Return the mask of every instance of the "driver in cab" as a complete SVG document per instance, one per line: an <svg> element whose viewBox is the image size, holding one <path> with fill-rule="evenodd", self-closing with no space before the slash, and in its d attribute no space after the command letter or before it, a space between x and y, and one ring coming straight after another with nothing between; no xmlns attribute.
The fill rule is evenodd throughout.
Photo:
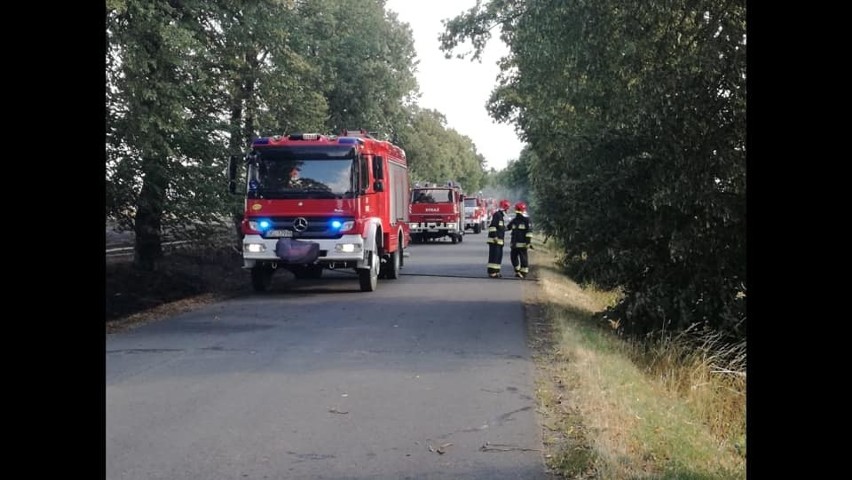
<svg viewBox="0 0 852 480"><path fill-rule="evenodd" d="M304 185L300 177L300 168L293 166L290 171L288 181L287 186L291 188L300 188Z"/></svg>

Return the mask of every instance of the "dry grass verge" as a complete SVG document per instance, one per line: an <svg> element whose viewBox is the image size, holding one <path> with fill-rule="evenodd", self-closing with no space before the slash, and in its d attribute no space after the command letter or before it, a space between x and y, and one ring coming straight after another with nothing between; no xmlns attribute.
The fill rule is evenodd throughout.
<svg viewBox="0 0 852 480"><path fill-rule="evenodd" d="M719 358L718 345L708 342L703 353L685 342L673 341L637 344L623 341L611 329L603 328L595 315L616 299L618 294L581 287L564 276L554 267L556 255L537 242L530 258L536 283L527 289L530 336L538 370L537 401L542 422L548 467L565 478L629 479L745 479L745 395L744 374L720 373L719 363L707 360ZM726 358L738 357L727 352Z"/></svg>

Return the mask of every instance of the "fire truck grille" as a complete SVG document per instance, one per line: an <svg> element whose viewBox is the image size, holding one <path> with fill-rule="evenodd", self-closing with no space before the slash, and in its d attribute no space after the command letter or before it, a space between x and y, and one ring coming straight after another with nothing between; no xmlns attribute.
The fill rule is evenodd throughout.
<svg viewBox="0 0 852 480"><path fill-rule="evenodd" d="M332 225L332 220L337 220L341 222L354 220L351 218L337 218L332 219L327 217L274 217L270 219L272 226L263 234L264 238L270 238L286 236L292 236L292 238L313 239L337 239L342 237L338 226L337 228ZM289 234L282 234L282 232L289 232Z"/></svg>

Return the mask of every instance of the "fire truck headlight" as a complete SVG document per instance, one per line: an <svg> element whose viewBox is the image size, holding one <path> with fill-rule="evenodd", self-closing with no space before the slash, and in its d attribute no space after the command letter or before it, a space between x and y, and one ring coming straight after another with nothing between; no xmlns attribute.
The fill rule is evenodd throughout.
<svg viewBox="0 0 852 480"><path fill-rule="evenodd" d="M345 221L338 219L332 219L329 223L329 227L333 230L340 232L344 232L354 229L355 221Z"/></svg>
<svg viewBox="0 0 852 480"><path fill-rule="evenodd" d="M249 228L255 231L261 232L266 230L271 227L271 222L266 219L261 219L257 220L251 220L248 222Z"/></svg>
<svg viewBox="0 0 852 480"><path fill-rule="evenodd" d="M266 250L266 248L264 244L254 243L248 243L244 245L245 252L246 251L252 253L260 253Z"/></svg>
<svg viewBox="0 0 852 480"><path fill-rule="evenodd" d="M352 253L361 252L362 248L361 244L343 243L339 243L335 245L335 251L343 253Z"/></svg>

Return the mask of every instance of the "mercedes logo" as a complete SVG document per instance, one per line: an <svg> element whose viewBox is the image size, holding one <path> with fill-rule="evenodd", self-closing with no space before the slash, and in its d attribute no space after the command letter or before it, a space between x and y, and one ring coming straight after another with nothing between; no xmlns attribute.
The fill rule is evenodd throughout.
<svg viewBox="0 0 852 480"><path fill-rule="evenodd" d="M293 222L293 226L294 230L298 232L302 232L306 230L308 226L308 222L306 218L302 217L297 217Z"/></svg>

